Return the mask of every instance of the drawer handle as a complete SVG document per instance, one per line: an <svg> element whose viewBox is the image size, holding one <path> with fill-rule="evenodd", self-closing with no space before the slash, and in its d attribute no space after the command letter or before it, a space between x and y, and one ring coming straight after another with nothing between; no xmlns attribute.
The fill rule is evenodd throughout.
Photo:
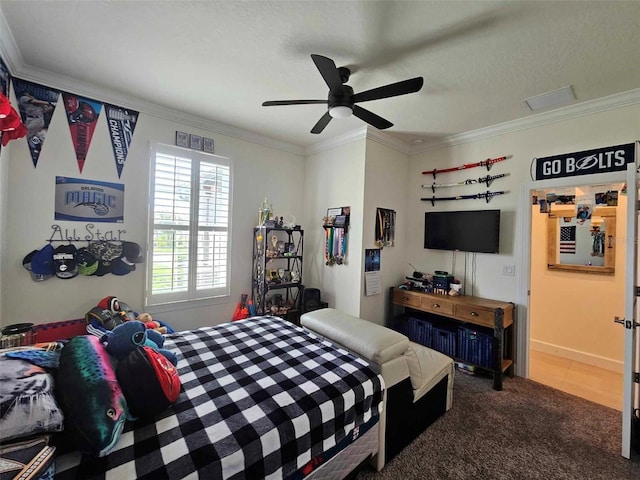
<svg viewBox="0 0 640 480"><path fill-rule="evenodd" d="M470 315L474 317L476 317L480 315L476 312L472 311L471 313L470 311Z"/></svg>
<svg viewBox="0 0 640 480"><path fill-rule="evenodd" d="M433 306L431 307L435 308L439 308L441 307L440 304L435 303L431 305Z"/></svg>
<svg viewBox="0 0 640 480"><path fill-rule="evenodd" d="M405 296L401 298L403 299L402 300L408 301L409 299L409 298Z"/></svg>

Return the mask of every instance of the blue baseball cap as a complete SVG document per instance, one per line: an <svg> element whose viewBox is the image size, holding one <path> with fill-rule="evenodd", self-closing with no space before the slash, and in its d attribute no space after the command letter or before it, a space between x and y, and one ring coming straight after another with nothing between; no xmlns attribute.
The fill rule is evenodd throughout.
<svg viewBox="0 0 640 480"><path fill-rule="evenodd" d="M52 245L48 244L40 250L35 250L29 253L23 260L23 266L30 272L33 281L43 281L53 277L56 270L53 258L54 249Z"/></svg>

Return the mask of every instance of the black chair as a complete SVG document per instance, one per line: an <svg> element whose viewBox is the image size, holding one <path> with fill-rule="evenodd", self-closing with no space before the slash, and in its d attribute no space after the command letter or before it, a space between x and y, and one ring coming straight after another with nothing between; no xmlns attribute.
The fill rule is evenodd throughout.
<svg viewBox="0 0 640 480"><path fill-rule="evenodd" d="M303 292L302 305L302 313L304 313L319 309L328 307L328 302L321 302L321 293L319 289L315 288L305 288Z"/></svg>

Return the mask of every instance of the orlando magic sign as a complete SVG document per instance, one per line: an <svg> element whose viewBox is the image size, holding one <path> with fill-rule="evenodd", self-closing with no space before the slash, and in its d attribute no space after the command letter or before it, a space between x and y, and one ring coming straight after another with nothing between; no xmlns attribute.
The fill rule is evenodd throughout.
<svg viewBox="0 0 640 480"><path fill-rule="evenodd" d="M536 173L535 180L541 180L554 178L575 176L626 170L626 165L635 161L635 143L627 144L571 153L536 159Z"/></svg>
<svg viewBox="0 0 640 480"><path fill-rule="evenodd" d="M55 203L55 219L60 220L122 223L124 208L124 184L118 184L57 176L56 180Z"/></svg>

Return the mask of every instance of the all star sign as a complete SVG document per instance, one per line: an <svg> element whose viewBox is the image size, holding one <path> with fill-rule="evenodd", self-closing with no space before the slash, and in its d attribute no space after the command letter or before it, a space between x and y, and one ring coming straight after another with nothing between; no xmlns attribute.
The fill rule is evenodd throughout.
<svg viewBox="0 0 640 480"><path fill-rule="evenodd" d="M626 164L635 162L635 143L626 144L547 157L536 159L536 171L535 180L541 180L564 177L576 176L626 170Z"/></svg>

